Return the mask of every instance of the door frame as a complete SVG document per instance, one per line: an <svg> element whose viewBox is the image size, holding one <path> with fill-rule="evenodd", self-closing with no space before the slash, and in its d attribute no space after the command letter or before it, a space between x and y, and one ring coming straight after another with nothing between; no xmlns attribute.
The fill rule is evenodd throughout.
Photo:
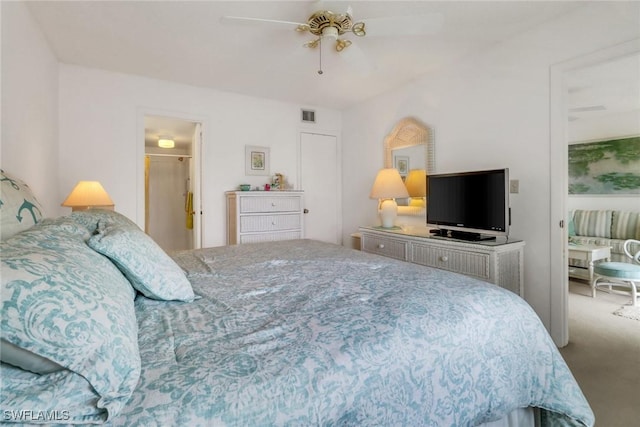
<svg viewBox="0 0 640 427"><path fill-rule="evenodd" d="M554 64L550 68L550 208L550 334L558 348L566 346L569 341L568 298L568 229L566 226L568 213L566 209L568 197L568 93L567 76L569 72L621 57L640 53L640 37L566 61Z"/></svg>
<svg viewBox="0 0 640 427"><path fill-rule="evenodd" d="M144 181L145 129L144 122L145 116L160 116L197 123L201 124L201 137L199 143L192 147L192 160L195 171L194 193L199 193L194 195L194 230L200 230L199 235L194 235L194 248L197 249L201 248L204 234L204 213L202 210L202 196L203 192L202 179L202 164L203 152L209 127L207 118L200 115L187 113L179 111L155 108L153 107L140 107L137 111L136 164L136 222L144 231L145 221L145 194ZM195 206L197 202L200 206Z"/></svg>
<svg viewBox="0 0 640 427"><path fill-rule="evenodd" d="M302 134L312 134L333 137L336 139L336 158L337 166L336 168L337 174L335 194L336 193L336 241L337 243L344 246L342 228L343 230L342 209L342 156L341 139L337 131L318 129L298 128L298 134L297 151L296 155L297 159L297 171L296 188L302 189Z"/></svg>

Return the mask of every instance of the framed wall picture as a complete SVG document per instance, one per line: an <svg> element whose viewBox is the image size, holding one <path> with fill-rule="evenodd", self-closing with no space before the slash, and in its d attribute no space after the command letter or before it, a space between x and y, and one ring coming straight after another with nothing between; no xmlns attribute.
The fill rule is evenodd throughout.
<svg viewBox="0 0 640 427"><path fill-rule="evenodd" d="M253 146L245 145L245 175L259 175L270 176L270 151L269 147Z"/></svg>
<svg viewBox="0 0 640 427"><path fill-rule="evenodd" d="M568 148L569 195L640 195L640 136L627 137L571 144Z"/></svg>
<svg viewBox="0 0 640 427"><path fill-rule="evenodd" d="M394 166L403 177L407 175L409 170L409 157L407 156L394 156Z"/></svg>

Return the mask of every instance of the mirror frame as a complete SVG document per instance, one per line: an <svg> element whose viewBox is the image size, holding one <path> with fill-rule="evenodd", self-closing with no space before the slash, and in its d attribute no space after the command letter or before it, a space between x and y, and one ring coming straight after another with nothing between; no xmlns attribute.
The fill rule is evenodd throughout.
<svg viewBox="0 0 640 427"><path fill-rule="evenodd" d="M421 145L425 145L425 167L427 175L435 172L435 151L433 135L433 130L418 120L412 117L408 117L399 121L390 133L386 137L384 143L384 168L393 168L393 155L392 150L397 149ZM424 217L427 209L423 207L405 206L398 206L398 216L409 217ZM421 223L422 219L415 218Z"/></svg>
<svg viewBox="0 0 640 427"><path fill-rule="evenodd" d="M408 117L398 122L391 132L386 137L384 143L384 168L393 168L393 159L392 150L395 149L421 145L426 145L425 162L427 175L435 172L435 150L433 138L433 130L418 120L412 117Z"/></svg>

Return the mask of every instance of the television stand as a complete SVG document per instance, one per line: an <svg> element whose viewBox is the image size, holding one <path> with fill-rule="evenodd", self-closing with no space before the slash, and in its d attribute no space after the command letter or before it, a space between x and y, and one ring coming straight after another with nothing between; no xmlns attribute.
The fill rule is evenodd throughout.
<svg viewBox="0 0 640 427"><path fill-rule="evenodd" d="M426 227L412 227L388 229L372 226L361 226L359 230L361 238L361 250L417 264L456 272L481 279L512 291L523 297L524 241L500 238L488 241L466 241L449 237L433 236L443 230L436 233Z"/></svg>

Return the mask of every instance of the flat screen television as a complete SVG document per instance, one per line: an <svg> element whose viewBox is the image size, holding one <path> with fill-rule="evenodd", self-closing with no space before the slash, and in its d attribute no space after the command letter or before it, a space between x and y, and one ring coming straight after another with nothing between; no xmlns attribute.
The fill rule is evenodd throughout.
<svg viewBox="0 0 640 427"><path fill-rule="evenodd" d="M443 236L468 240L483 240L494 239L498 236L508 236L510 222L509 199L509 168L500 169L490 170L428 175L427 180L427 213L426 218L427 226L434 227L433 233Z"/></svg>

